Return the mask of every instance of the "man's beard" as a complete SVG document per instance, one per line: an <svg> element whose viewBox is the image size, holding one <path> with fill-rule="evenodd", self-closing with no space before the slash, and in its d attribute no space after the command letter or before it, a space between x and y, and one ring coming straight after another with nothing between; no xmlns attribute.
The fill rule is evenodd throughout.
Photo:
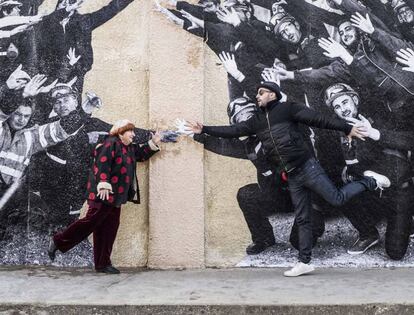
<svg viewBox="0 0 414 315"><path fill-rule="evenodd" d="M356 51L359 44L360 38L359 34L356 34L355 37L354 41L348 46L346 48L352 53L350 54L354 54Z"/></svg>

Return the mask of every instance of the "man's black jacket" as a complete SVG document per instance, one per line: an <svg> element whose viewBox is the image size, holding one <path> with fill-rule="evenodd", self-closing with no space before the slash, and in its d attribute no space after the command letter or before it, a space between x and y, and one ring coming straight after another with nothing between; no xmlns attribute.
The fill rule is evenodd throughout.
<svg viewBox="0 0 414 315"><path fill-rule="evenodd" d="M267 106L247 121L229 126L204 126L202 132L216 137L231 138L256 134L258 138L262 143L267 154L273 162L279 164L288 172L299 166L313 156L305 142L300 128L300 124L321 128L342 131L348 136L352 128L346 121L338 118L332 118L321 114L304 106L292 102L280 103L277 101L270 101Z"/></svg>

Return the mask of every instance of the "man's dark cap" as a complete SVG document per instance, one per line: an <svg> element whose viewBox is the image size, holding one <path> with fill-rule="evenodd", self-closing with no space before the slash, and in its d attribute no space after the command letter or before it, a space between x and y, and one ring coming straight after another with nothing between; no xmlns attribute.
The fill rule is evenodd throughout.
<svg viewBox="0 0 414 315"><path fill-rule="evenodd" d="M256 90L257 92L260 88L264 88L269 90L275 93L277 97L278 101L282 99L282 94L281 94L279 85L274 82L268 81L263 81L257 86Z"/></svg>

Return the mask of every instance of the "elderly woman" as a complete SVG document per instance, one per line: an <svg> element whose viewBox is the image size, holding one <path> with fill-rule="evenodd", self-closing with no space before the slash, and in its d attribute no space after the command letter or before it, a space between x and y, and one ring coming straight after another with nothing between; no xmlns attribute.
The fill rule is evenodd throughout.
<svg viewBox="0 0 414 315"><path fill-rule="evenodd" d="M139 192L136 174L136 162L144 161L148 159L159 150L158 144L162 141L159 133L155 133L147 143L141 145L133 143L135 126L129 120L121 120L115 123L105 141L97 146L94 152L94 159L87 186L88 211L85 217L76 221L63 231L54 235L51 239L48 250L49 257L53 262L57 250L65 253L93 233L94 262L96 271L110 274L119 273L119 270L112 266L110 258L114 241L118 230L121 206L128 201L139 203Z"/></svg>

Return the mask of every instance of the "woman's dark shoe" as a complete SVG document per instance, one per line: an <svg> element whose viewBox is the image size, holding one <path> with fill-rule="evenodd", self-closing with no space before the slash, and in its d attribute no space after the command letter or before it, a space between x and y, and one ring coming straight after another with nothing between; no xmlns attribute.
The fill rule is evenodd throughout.
<svg viewBox="0 0 414 315"><path fill-rule="evenodd" d="M98 273L115 274L120 274L120 271L116 268L111 265L110 265L108 266L107 266L103 268L97 268L96 271Z"/></svg>

